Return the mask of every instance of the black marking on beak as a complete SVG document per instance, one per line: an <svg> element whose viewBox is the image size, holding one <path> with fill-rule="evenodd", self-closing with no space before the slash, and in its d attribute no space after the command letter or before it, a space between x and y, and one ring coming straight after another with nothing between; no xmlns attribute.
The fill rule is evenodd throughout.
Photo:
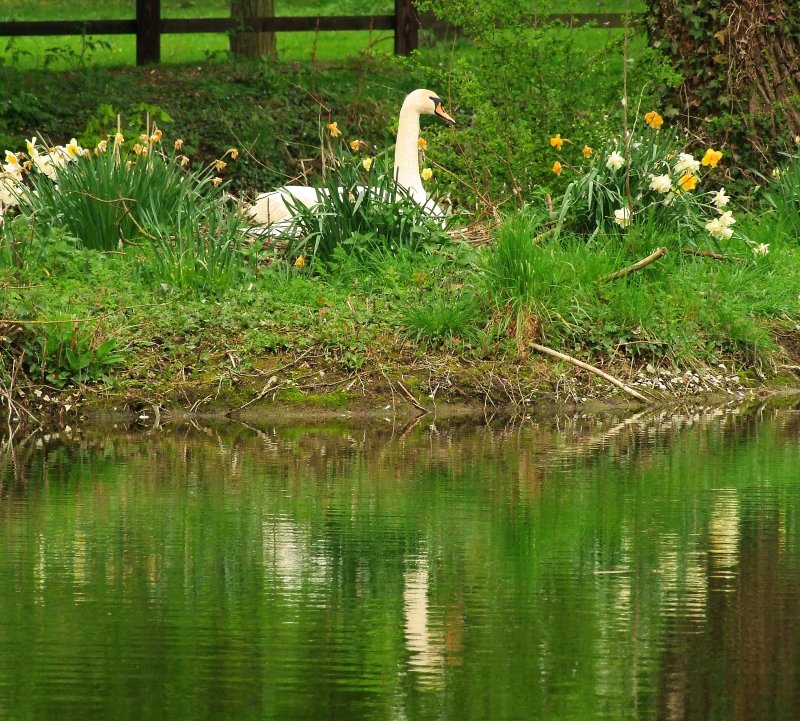
<svg viewBox="0 0 800 721"><path fill-rule="evenodd" d="M450 125L455 125L456 123L454 119L444 110L443 104L440 98L431 95L431 99L434 103L434 114L445 122Z"/></svg>

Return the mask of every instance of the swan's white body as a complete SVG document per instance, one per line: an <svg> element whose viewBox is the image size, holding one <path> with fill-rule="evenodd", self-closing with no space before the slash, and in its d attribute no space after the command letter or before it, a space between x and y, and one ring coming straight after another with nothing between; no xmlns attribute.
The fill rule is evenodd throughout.
<svg viewBox="0 0 800 721"><path fill-rule="evenodd" d="M405 98L400 112L395 152L394 172L397 183L422 207L428 209L432 215L441 216L443 212L434 201L429 199L422 183L419 168L418 144L420 129L420 114L436 115L449 123L454 123L453 119L444 111L441 101L434 92L419 88ZM319 203L319 194L327 190L306 186L289 185L258 196L255 202L247 211L251 219L266 228L267 232L277 234L289 227L293 215L290 207L299 203L312 208Z"/></svg>

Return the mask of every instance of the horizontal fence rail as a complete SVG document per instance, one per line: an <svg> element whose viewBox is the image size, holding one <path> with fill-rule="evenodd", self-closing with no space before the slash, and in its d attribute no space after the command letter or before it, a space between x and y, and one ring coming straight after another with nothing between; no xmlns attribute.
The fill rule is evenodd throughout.
<svg viewBox="0 0 800 721"><path fill-rule="evenodd" d="M178 19L162 18L160 14L160 0L136 0L136 19L102 20L0 21L0 36L136 35L136 65L156 63L160 62L160 38L162 34L246 32L348 31L394 30L394 50L396 54L407 55L418 47L418 33L420 25L438 34L458 29L427 16L420 22L411 0L395 0L395 14L370 16L323 16L244 18L186 18ZM628 23L636 24L638 18L612 13L567 13L529 17L531 24L559 22L572 28L592 24L602 28L622 28Z"/></svg>

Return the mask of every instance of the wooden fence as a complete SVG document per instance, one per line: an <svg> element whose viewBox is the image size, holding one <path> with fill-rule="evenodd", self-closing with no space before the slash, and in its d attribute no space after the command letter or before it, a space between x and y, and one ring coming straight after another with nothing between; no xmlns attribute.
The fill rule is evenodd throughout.
<svg viewBox="0 0 800 721"><path fill-rule="evenodd" d="M171 33L216 33L244 31L279 32L349 30L390 30L394 32L394 53L400 55L407 55L417 48L420 22L411 0L395 0L394 15L358 16L278 17L237 19L229 18L195 18L177 19L163 18L161 14L161 0L136 0L136 18L124 20L0 21L0 36L127 35L136 35L136 65L144 65L160 62L161 35ZM625 17L620 14L555 14L538 19L546 21L560 21L572 26L595 23L600 27L623 27ZM427 17L422 25L441 31L444 27Z"/></svg>

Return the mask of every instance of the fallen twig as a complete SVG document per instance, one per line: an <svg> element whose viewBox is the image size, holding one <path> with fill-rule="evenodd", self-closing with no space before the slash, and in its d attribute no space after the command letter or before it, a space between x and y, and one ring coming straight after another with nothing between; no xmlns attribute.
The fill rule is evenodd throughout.
<svg viewBox="0 0 800 721"><path fill-rule="evenodd" d="M709 251L696 250L687 248L682 249L682 253L716 260L723 261L732 261L741 263L745 261L739 258L731 257Z"/></svg>
<svg viewBox="0 0 800 721"><path fill-rule="evenodd" d="M430 411L424 407L417 401L413 395L400 380L397 380L398 385L410 401L415 408L426 414L430 414Z"/></svg>
<svg viewBox="0 0 800 721"><path fill-rule="evenodd" d="M530 347L541 353L548 355L567 362L598 375L622 390L629 395L645 403L651 403L649 399L637 391L616 378L594 366L579 360L576 358L539 344L531 343Z"/></svg>
<svg viewBox="0 0 800 721"><path fill-rule="evenodd" d="M621 270L606 276L602 279L604 282L618 279L626 276L645 267L667 254L668 250L666 247L661 247L645 258Z"/></svg>

